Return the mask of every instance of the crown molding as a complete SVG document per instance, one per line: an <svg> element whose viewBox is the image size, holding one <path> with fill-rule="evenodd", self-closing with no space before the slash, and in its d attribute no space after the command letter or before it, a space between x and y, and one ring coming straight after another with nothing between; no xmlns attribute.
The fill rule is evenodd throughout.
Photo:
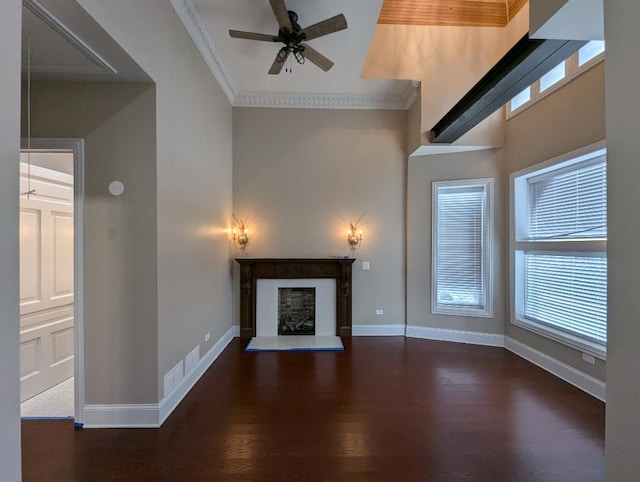
<svg viewBox="0 0 640 482"><path fill-rule="evenodd" d="M413 84L409 83L405 91L399 94L359 94L321 93L291 93L269 92L239 92L233 105L237 107L260 107L283 108L328 109L367 109L390 110L407 110L411 105L417 96L417 90Z"/></svg>
<svg viewBox="0 0 640 482"><path fill-rule="evenodd" d="M172 5L199 51L230 102L235 107L265 107L288 108L327 109L370 109L393 110L407 110L416 98L419 82L407 81L407 87L401 94L377 94L303 93L259 92L239 92L222 58L221 54L209 32L204 22L192 0L170 0Z"/></svg>
<svg viewBox="0 0 640 482"><path fill-rule="evenodd" d="M193 41L200 52L209 68L221 87L229 101L233 106L235 101L238 91L224 62L220 53L207 29L203 20L196 8L192 0L171 0L172 5Z"/></svg>

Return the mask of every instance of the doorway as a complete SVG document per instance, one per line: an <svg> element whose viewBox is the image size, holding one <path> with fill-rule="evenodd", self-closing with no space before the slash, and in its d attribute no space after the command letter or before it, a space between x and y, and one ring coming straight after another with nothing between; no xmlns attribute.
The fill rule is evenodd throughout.
<svg viewBox="0 0 640 482"><path fill-rule="evenodd" d="M83 404L83 322L82 273L83 141L76 139L31 139L29 148L21 150L20 179L20 355L21 411L23 417L46 418L74 418L81 424Z"/></svg>

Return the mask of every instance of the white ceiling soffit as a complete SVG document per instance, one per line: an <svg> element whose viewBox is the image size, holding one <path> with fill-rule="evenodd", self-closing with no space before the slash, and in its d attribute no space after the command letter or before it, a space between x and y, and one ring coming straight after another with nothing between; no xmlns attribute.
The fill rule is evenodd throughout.
<svg viewBox="0 0 640 482"><path fill-rule="evenodd" d="M22 37L22 69L24 73L30 68L32 78L36 80L99 81L139 81L150 82L150 78L75 0L23 0Z"/></svg>
<svg viewBox="0 0 640 482"><path fill-rule="evenodd" d="M409 157L413 158L418 157L431 156L435 155L465 152L485 150L496 149L496 146L474 146L452 145L448 145L426 144L428 145L423 145L417 148Z"/></svg>
<svg viewBox="0 0 640 482"><path fill-rule="evenodd" d="M351 0L347 2L336 0L311 1L307 0L287 0L287 8L298 12L300 26L305 27L340 13L344 14L349 25L347 29L310 41L311 45L336 63L330 71L324 72L310 62L300 65L293 61L291 74L283 70L278 76L267 73L279 49L280 44L229 38L228 29L277 34L278 26L267 0L171 0L171 3L207 64L233 106L303 108L368 109L407 110L417 96L417 84L407 80L361 79L361 71L376 24L382 0Z"/></svg>
<svg viewBox="0 0 640 482"><path fill-rule="evenodd" d="M604 9L603 0L556 0L552 2L545 0L530 0L531 38L549 39L592 40L604 40Z"/></svg>

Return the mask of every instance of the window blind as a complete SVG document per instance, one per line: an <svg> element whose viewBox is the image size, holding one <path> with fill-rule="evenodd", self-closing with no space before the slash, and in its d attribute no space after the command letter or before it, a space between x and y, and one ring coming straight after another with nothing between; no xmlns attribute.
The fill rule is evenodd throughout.
<svg viewBox="0 0 640 482"><path fill-rule="evenodd" d="M549 176L543 176L529 180L530 236L531 240L554 239L606 238L607 234L606 164L603 157L595 163Z"/></svg>
<svg viewBox="0 0 640 482"><path fill-rule="evenodd" d="M436 232L436 247L435 251L436 271L436 297L438 305L455 306L484 309L486 302L483 259L486 194L484 186L437 187Z"/></svg>
<svg viewBox="0 0 640 482"><path fill-rule="evenodd" d="M525 253L525 293L524 314L526 318L552 327L569 334L575 335L600 344L606 344L607 330L607 257Z"/></svg>

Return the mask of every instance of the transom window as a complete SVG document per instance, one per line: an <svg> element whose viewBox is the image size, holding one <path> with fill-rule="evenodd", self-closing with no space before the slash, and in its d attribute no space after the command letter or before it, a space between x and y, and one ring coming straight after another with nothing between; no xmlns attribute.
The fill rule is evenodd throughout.
<svg viewBox="0 0 640 482"><path fill-rule="evenodd" d="M528 107L598 63L604 58L605 46L605 41L590 41L577 52L559 64L531 85L518 94L509 101L507 105L507 119Z"/></svg>

